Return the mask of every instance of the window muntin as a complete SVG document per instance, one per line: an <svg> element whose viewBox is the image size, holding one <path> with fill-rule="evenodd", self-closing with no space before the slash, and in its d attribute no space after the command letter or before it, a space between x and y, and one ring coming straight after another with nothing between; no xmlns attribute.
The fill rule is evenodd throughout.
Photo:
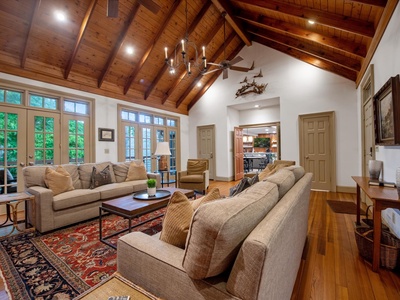
<svg viewBox="0 0 400 300"><path fill-rule="evenodd" d="M125 160L128 161L134 160L136 157L136 149L135 145L136 133L136 128L133 126L125 126Z"/></svg>
<svg viewBox="0 0 400 300"><path fill-rule="evenodd" d="M145 113L140 113L139 116L139 122L141 123L152 124L152 115Z"/></svg>
<svg viewBox="0 0 400 300"><path fill-rule="evenodd" d="M138 120L138 116L137 118L138 113L136 112L132 112L124 110L122 110L121 115L122 120L130 121L135 122L139 121Z"/></svg>
<svg viewBox="0 0 400 300"><path fill-rule="evenodd" d="M155 116L154 119L154 124L159 125L165 125L165 118L157 116Z"/></svg>
<svg viewBox="0 0 400 300"><path fill-rule="evenodd" d="M177 127L177 121L176 119L172 119L168 118L167 121L167 126L172 127Z"/></svg>

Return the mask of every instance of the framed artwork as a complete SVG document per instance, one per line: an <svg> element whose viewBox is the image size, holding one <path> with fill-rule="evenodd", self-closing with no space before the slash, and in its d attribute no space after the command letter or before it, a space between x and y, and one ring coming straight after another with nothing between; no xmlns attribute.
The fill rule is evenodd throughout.
<svg viewBox="0 0 400 300"><path fill-rule="evenodd" d="M396 76L390 78L384 85L374 96L374 114L375 136L375 145L400 145L400 86L399 75Z"/></svg>
<svg viewBox="0 0 400 300"><path fill-rule="evenodd" d="M99 128L98 130L99 140L100 141L114 141L114 129Z"/></svg>

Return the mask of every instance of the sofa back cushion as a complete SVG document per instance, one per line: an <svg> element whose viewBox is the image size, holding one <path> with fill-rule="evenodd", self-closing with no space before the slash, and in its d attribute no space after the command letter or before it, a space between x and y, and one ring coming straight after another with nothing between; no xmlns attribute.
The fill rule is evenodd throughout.
<svg viewBox="0 0 400 300"><path fill-rule="evenodd" d="M24 183L27 188L35 186L47 187L45 183L45 174L46 168L50 168L54 170L59 166L54 165L52 166L28 166L23 169ZM75 189L81 189L82 187L79 177L78 166L73 164L64 164L60 165L71 175L72 184Z"/></svg>
<svg viewBox="0 0 400 300"><path fill-rule="evenodd" d="M280 199L291 189L295 182L295 177L292 171L285 169L281 169L276 173L266 178L265 181L272 182L270 183L274 183L278 186L279 194L279 199Z"/></svg>
<svg viewBox="0 0 400 300"><path fill-rule="evenodd" d="M245 191L235 197L222 199L201 205L194 213L187 240L183 262L183 266L189 276L193 279L202 279L218 275L228 269L232 264L239 250L241 244L246 237L273 207L278 202L278 190L275 184L268 182L259 182L245 190Z"/></svg>
<svg viewBox="0 0 400 300"><path fill-rule="evenodd" d="M92 179L92 175L93 167L95 167L99 170L102 170L108 166L111 166L109 167L111 178L111 182L114 183L116 182L112 164L111 162L104 162L100 163L86 163L78 166L79 176L82 184L82 188L85 189L89 189L91 185Z"/></svg>
<svg viewBox="0 0 400 300"><path fill-rule="evenodd" d="M117 183L124 182L126 180L129 168L130 162L130 161L126 162L121 162L113 163L113 169L115 177Z"/></svg>
<svg viewBox="0 0 400 300"><path fill-rule="evenodd" d="M208 170L208 160L204 159L189 159L187 163L187 174L190 175L202 175L204 171Z"/></svg>

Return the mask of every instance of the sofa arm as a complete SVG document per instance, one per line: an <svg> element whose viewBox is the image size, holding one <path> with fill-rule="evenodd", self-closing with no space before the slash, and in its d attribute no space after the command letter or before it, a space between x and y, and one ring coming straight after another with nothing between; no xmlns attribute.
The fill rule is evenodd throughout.
<svg viewBox="0 0 400 300"><path fill-rule="evenodd" d="M203 173L203 180L205 183L205 193L207 189L208 189L209 185L209 170L205 170Z"/></svg>
<svg viewBox="0 0 400 300"><path fill-rule="evenodd" d="M187 276L182 266L184 250L162 241L156 236L150 236L140 232L133 232L118 239L117 248L117 270L122 276L155 294L160 295L159 291L170 288L170 280L177 277L183 276Z"/></svg>
<svg viewBox="0 0 400 300"><path fill-rule="evenodd" d="M147 173L148 180L149 179L155 179L157 181L157 185L156 188L161 188L161 175L158 173Z"/></svg>
<svg viewBox="0 0 400 300"><path fill-rule="evenodd" d="M43 232L50 230L54 228L54 222L53 199L53 194L52 190L39 186L33 186L26 189L26 193L27 192L35 196L35 218L34 225L38 231ZM28 216L30 221L33 222L32 214L31 216L32 211L28 209Z"/></svg>

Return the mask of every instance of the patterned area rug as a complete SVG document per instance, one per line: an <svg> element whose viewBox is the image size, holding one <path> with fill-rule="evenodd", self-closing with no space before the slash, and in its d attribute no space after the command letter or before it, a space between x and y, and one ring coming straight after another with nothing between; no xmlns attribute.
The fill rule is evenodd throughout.
<svg viewBox="0 0 400 300"><path fill-rule="evenodd" d="M26 233L0 239L0 270L10 299L38 299L42 300L53 299L63 300L72 299L109 276L116 271L116 250L109 246L99 241L99 220L95 219L84 223L43 235L36 233ZM113 215L103 217L103 234L108 235L127 227L128 220ZM147 234L152 235L160 231L162 218L161 217L137 227L132 231L141 231ZM164 208L131 221L133 225L164 213ZM118 236L111 238L111 243L116 244Z"/></svg>

